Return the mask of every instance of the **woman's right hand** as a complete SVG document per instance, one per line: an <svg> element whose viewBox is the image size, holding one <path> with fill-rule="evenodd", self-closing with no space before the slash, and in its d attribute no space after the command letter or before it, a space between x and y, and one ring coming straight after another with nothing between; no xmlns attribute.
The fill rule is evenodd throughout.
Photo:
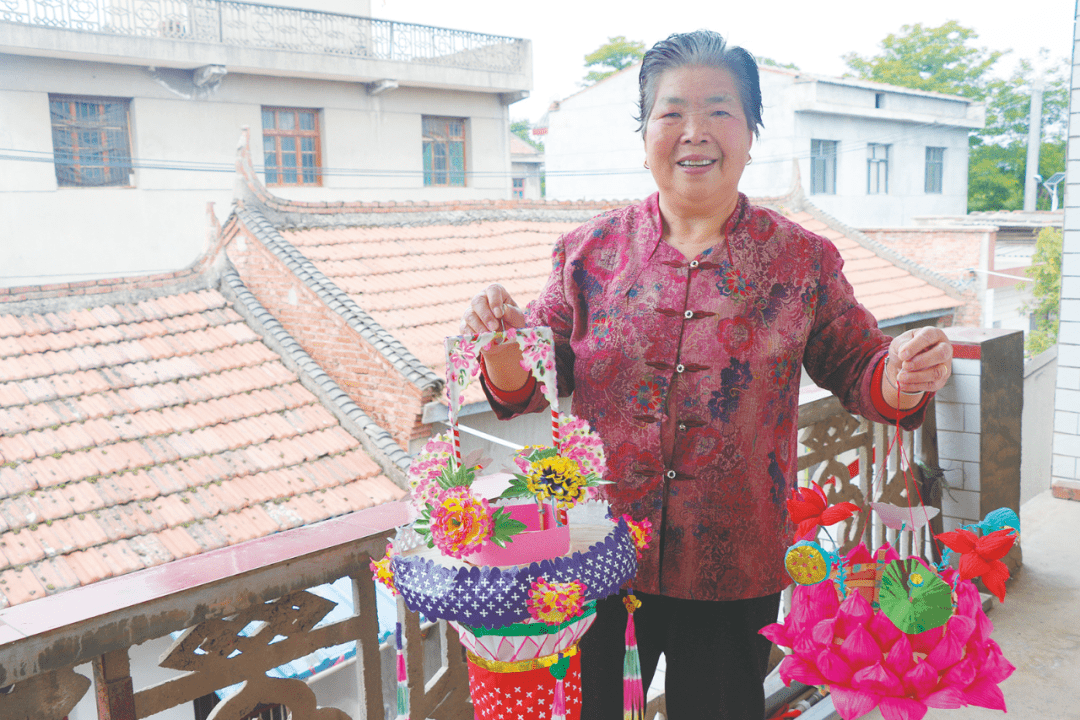
<svg viewBox="0 0 1080 720"><path fill-rule="evenodd" d="M525 326L526 322L522 312L504 287L496 283L488 286L484 291L476 295L471 299L469 308L463 316L460 325L460 334L478 334L500 330L506 326L518 328Z"/></svg>
<svg viewBox="0 0 1080 720"><path fill-rule="evenodd" d="M505 288L498 284L492 284L471 299L469 307L462 317L459 328L460 334L467 335L498 331L507 327L521 328L526 326L525 316ZM488 378L494 387L507 391L513 391L524 386L529 373L521 367L522 354L517 342L505 342L482 351Z"/></svg>

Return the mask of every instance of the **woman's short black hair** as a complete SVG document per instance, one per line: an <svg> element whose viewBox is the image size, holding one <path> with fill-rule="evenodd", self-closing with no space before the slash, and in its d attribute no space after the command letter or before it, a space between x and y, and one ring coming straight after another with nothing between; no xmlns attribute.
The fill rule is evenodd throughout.
<svg viewBox="0 0 1080 720"><path fill-rule="evenodd" d="M698 30L693 32L673 34L652 46L644 55L639 75L639 130L643 135L655 101L656 87L660 77L667 70L690 65L697 65L720 68L730 72L737 86L749 129L757 136L762 126L762 103L759 76L756 60L748 51L738 46L730 47L719 33L707 30Z"/></svg>

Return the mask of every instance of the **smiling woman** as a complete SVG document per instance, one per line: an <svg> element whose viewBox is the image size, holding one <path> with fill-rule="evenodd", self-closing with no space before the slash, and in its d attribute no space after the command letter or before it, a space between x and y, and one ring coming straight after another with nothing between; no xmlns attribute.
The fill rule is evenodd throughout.
<svg viewBox="0 0 1080 720"><path fill-rule="evenodd" d="M758 631L777 617L780 592L789 581L783 560L794 528L785 501L796 485L798 396L801 364L815 383L834 392L849 412L910 429L921 423L927 396L943 386L950 373L951 347L940 329L926 328L890 339L854 296L835 246L771 210L751 205L737 187L762 118L756 63L747 51L729 47L716 32L701 31L670 36L646 52L640 72L640 119L647 164L659 191L641 202L599 216L560 238L555 248L552 274L540 295L523 313L500 284L475 296L461 321L462 334L488 332L501 327L550 326L555 339L560 395L573 395L573 412L602 437L608 462L605 493L615 515L650 521L657 540L642 553L633 589L643 604L633 613L644 687L649 686L661 654L666 656L666 704L671 718L762 718L764 711L763 681L771 645ZM618 596L598 601L595 624L581 642L583 718L613 720L623 717L623 659L628 611ZM514 342L484 351L483 384L496 413L504 418L545 408L545 394L522 367L519 347Z"/></svg>

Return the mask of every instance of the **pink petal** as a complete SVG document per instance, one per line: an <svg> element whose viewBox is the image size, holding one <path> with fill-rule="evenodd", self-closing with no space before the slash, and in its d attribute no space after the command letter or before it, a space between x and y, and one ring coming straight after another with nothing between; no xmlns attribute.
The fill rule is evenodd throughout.
<svg viewBox="0 0 1080 720"><path fill-rule="evenodd" d="M900 560L901 558L897 551L888 543L883 544L885 545L880 546L876 552L878 556L878 561L883 565L887 564L896 560Z"/></svg>
<svg viewBox="0 0 1080 720"><path fill-rule="evenodd" d="M818 622L813 628L811 633L814 640L821 645L832 646L835 634L836 617Z"/></svg>
<svg viewBox="0 0 1080 720"><path fill-rule="evenodd" d="M933 650L927 656L926 661L942 672L959 662L963 655L963 647L951 633L945 633L941 640Z"/></svg>
<svg viewBox="0 0 1080 720"><path fill-rule="evenodd" d="M996 684L986 679L978 679L964 690L964 698L969 704L992 709L1006 711L1006 707L1002 691Z"/></svg>
<svg viewBox="0 0 1080 720"><path fill-rule="evenodd" d="M902 690L900 682L897 677L884 668L880 662L870 666L866 667L854 673L852 685L860 689L864 689L879 695L898 695Z"/></svg>
<svg viewBox="0 0 1080 720"><path fill-rule="evenodd" d="M874 639L883 650L889 649L903 634L895 625L884 613L879 612L874 614L867 627Z"/></svg>
<svg viewBox="0 0 1080 720"><path fill-rule="evenodd" d="M928 654L937 646L944 634L944 625L918 634L910 635L909 636L913 652L925 654L924 655Z"/></svg>
<svg viewBox="0 0 1080 720"><path fill-rule="evenodd" d="M987 655L979 671L978 676L980 680L984 679L995 684L999 683L1010 676L1015 671L1015 666L1004 657L995 642Z"/></svg>
<svg viewBox="0 0 1080 720"><path fill-rule="evenodd" d="M971 657L967 657L954 665L942 678L942 684L945 686L958 687L963 688L972 683L976 676L976 667Z"/></svg>
<svg viewBox="0 0 1080 720"><path fill-rule="evenodd" d="M792 649L795 654L804 657L815 657L821 649L821 645L815 641L811 634L807 633L803 633L796 637Z"/></svg>
<svg viewBox="0 0 1080 720"><path fill-rule="evenodd" d="M966 581L960 583L957 589L957 614L974 618L981 609L981 599L977 590L971 582Z"/></svg>
<svg viewBox="0 0 1080 720"><path fill-rule="evenodd" d="M791 644L785 626L779 623L774 623L762 628L759 633L775 644L779 646L791 648Z"/></svg>
<svg viewBox="0 0 1080 720"><path fill-rule="evenodd" d="M881 699L879 707L884 720L921 720L925 715L927 711L926 705L910 698L886 697Z"/></svg>
<svg viewBox="0 0 1080 720"><path fill-rule="evenodd" d="M821 651L817 657L817 667L820 673L829 683L848 684L852 676L852 669L846 661L837 653L830 649L826 649Z"/></svg>
<svg viewBox="0 0 1080 720"><path fill-rule="evenodd" d="M859 593L852 591L840 605L836 615L838 622L836 630L838 635L845 636L851 633L855 627L862 626L868 622L873 614L873 610L869 602Z"/></svg>
<svg viewBox="0 0 1080 720"><path fill-rule="evenodd" d="M804 659L790 654L781 663L778 670L781 678L786 685L790 685L791 681L797 681L807 685L825 685L826 681L811 664Z"/></svg>
<svg viewBox="0 0 1080 720"><path fill-rule="evenodd" d="M944 709L955 709L966 705L964 691L958 688L948 687L931 694L924 699L925 704L929 707Z"/></svg>
<svg viewBox="0 0 1080 720"><path fill-rule="evenodd" d="M861 542L853 549L852 549L844 559L845 564L849 566L862 563L867 563L872 561L872 557L865 544Z"/></svg>
<svg viewBox="0 0 1080 720"><path fill-rule="evenodd" d="M849 634L840 647L840 653L853 667L857 669L880 662L883 658L883 653L868 631L863 626L858 626Z"/></svg>
<svg viewBox="0 0 1080 720"><path fill-rule="evenodd" d="M966 644L971 636L976 626L976 622L972 618L961 615L955 615L948 620L947 627L948 632L953 634L961 645Z"/></svg>
<svg viewBox="0 0 1080 720"><path fill-rule="evenodd" d="M903 680L909 695L921 699L937 686L939 679L939 674L933 666L923 660L918 662L915 666L904 674Z"/></svg>
<svg viewBox="0 0 1080 720"><path fill-rule="evenodd" d="M833 687L830 694L836 710L844 720L854 720L870 712L878 705L880 698L869 692L841 687Z"/></svg>
<svg viewBox="0 0 1080 720"><path fill-rule="evenodd" d="M992 622L981 609L975 617L976 627L972 638L980 642L984 642L990 639L994 626Z"/></svg>
<svg viewBox="0 0 1080 720"><path fill-rule="evenodd" d="M902 675L913 667L914 661L910 642L907 635L901 634L899 638L890 649L884 661L886 666L892 669L895 674Z"/></svg>

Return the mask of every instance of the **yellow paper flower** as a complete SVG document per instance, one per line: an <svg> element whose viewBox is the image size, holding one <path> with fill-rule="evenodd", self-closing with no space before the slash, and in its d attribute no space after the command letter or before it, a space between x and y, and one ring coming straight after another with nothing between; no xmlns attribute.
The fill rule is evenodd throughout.
<svg viewBox="0 0 1080 720"><path fill-rule="evenodd" d="M381 583L389 589L393 595L398 595L394 581L394 573L391 565L393 558L396 553L391 541L387 546L386 555L380 560L371 560L369 566L373 574L374 580Z"/></svg>
<svg viewBox="0 0 1080 720"><path fill-rule="evenodd" d="M587 481L576 461L560 456L552 456L532 463L526 482L529 490L542 502L552 498L560 508L567 509L585 499L586 485Z"/></svg>

